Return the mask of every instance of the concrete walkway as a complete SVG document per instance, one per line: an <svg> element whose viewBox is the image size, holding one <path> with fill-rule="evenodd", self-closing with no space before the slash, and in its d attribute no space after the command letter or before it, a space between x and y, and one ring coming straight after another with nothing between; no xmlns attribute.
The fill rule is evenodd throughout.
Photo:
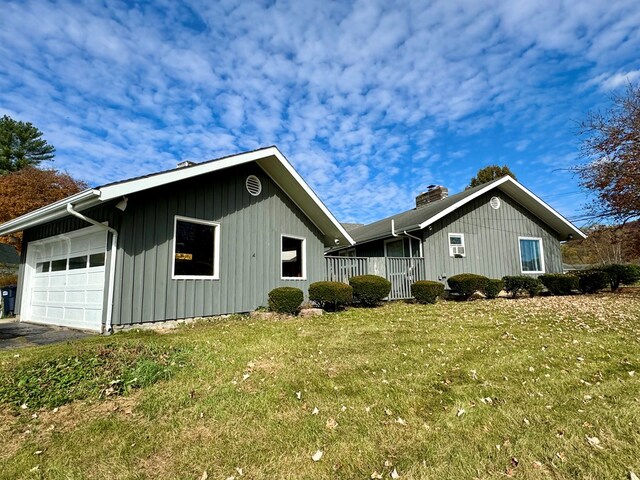
<svg viewBox="0 0 640 480"><path fill-rule="evenodd" d="M0 350L12 349L32 346L53 344L87 337L94 334L61 327L49 326L18 322L12 319L2 319L0 322Z"/></svg>

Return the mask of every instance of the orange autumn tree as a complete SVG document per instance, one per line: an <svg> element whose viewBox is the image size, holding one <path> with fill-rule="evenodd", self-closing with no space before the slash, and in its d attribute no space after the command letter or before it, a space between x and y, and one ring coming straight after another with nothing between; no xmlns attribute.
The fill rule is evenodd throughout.
<svg viewBox="0 0 640 480"><path fill-rule="evenodd" d="M0 223L2 223L79 192L88 187L84 182L72 178L69 174L52 169L42 169L27 167L15 172L0 176ZM22 232L12 235L20 241L16 246L20 250ZM7 243L14 243L10 237L0 237L0 242Z"/></svg>

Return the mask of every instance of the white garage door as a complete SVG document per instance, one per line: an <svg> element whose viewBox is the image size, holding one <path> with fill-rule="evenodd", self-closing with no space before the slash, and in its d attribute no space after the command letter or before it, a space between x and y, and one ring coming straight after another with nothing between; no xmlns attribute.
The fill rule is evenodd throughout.
<svg viewBox="0 0 640 480"><path fill-rule="evenodd" d="M99 227L91 227L67 234L29 243L28 248L29 256L28 263L30 268L26 300L28 310L22 314L23 320L96 331L101 331L105 278L106 231Z"/></svg>

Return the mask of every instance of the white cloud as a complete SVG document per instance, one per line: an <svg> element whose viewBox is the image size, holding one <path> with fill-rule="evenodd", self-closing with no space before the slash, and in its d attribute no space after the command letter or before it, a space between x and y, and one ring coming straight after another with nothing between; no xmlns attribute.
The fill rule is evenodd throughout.
<svg viewBox="0 0 640 480"><path fill-rule="evenodd" d="M566 137L572 135L572 121L603 94L590 87L609 89L640 78L638 51L640 44L640 9L635 1L544 1L412 2L391 6L383 0L242 2L162 2L129 5L109 3L31 0L5 2L0 20L0 111L37 124L58 149L56 165L94 184L169 168L182 159L201 160L276 143L341 220L368 221L412 206L414 195L429 183L445 183L453 189L463 187L478 168L491 159L521 160L529 167L522 175L533 183L541 173L559 183L571 181L566 174L550 173L554 157L564 157L576 147Z"/></svg>

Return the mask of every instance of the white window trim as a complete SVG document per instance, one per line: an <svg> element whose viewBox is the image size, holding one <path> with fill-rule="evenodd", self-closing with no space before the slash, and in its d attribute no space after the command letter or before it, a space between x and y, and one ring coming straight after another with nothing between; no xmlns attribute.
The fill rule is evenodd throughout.
<svg viewBox="0 0 640 480"><path fill-rule="evenodd" d="M307 280L307 265L306 242L306 238L304 237L288 234L281 234L280 248L279 252L280 260L280 270L281 280L288 280L303 281ZM283 265L282 258L283 244L283 240L285 237L293 239L302 240L302 277L285 277L283 274Z"/></svg>
<svg viewBox="0 0 640 480"><path fill-rule="evenodd" d="M174 228L172 244L172 255L171 259L172 267L172 279L179 280L219 280L220 238L220 223L206 220L183 216L175 215L174 218ZM178 220L205 225L214 226L214 255L213 276L186 275L175 275L175 268L176 242L177 224Z"/></svg>
<svg viewBox="0 0 640 480"><path fill-rule="evenodd" d="M519 258L521 273L525 274L541 274L545 273L544 253L543 248L543 242L541 237L533 237L519 236L518 238ZM521 240L534 240L539 241L541 270L539 271L525 271L523 268L522 254L521 247Z"/></svg>
<svg viewBox="0 0 640 480"><path fill-rule="evenodd" d="M384 254L385 258L405 258L404 253L404 237L392 237L394 238L386 239L384 242ZM387 252L387 248L389 243L398 242L396 241L402 241L403 255L402 257L389 257Z"/></svg>
<svg viewBox="0 0 640 480"><path fill-rule="evenodd" d="M465 237L463 233L448 233L448 238L449 256L453 258L460 258L455 255L461 255L459 256L463 258L466 257L466 250ZM451 237L460 237L462 242L461 245L452 245L451 242ZM463 247L464 251L463 255L453 253L453 248L459 246Z"/></svg>

